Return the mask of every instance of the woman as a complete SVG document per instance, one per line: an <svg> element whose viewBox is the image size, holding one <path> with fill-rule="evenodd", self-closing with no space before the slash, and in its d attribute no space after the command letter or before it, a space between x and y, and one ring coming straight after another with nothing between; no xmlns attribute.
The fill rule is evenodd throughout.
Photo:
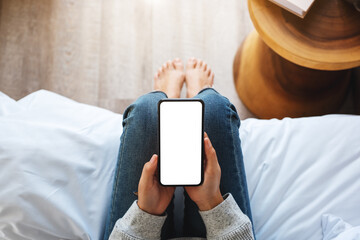
<svg viewBox="0 0 360 240"><path fill-rule="evenodd" d="M185 82L187 89L187 98L200 98L205 102L204 135L205 160L204 181L202 185L195 187L185 187L184 231L184 237L200 237L212 239L253 239L253 234L251 220L251 213L239 134L240 121L235 108L228 100L212 88L214 77L213 73L206 63L198 59L192 58L187 61L185 73L182 61L178 59L166 62L154 76L154 91L139 98L125 110L123 118L123 128L111 204L105 232L104 239L135 239L168 239L174 237L173 214L173 203L174 187L165 187L160 185L156 176L157 170L158 133L157 128L158 121L157 104L160 99L167 98L179 98L182 87Z"/></svg>

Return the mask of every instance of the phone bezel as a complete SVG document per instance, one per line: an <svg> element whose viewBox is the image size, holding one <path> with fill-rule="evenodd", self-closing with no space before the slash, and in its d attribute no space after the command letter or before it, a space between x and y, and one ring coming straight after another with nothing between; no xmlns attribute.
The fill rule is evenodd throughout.
<svg viewBox="0 0 360 240"><path fill-rule="evenodd" d="M205 157L204 148L204 118L205 104L203 100L199 99L172 99L166 98L168 99L161 99L158 103L158 154L159 152L158 157L159 181L160 185L165 186L171 186L175 187L180 186L199 186L203 183L204 179L204 155ZM161 181L161 172L160 165L161 157L160 150L161 146L160 131L160 120L161 122L160 115L160 104L164 102L200 102L202 107L202 117L201 130L202 128L201 135L201 180L199 184L179 184L173 185L163 184Z"/></svg>

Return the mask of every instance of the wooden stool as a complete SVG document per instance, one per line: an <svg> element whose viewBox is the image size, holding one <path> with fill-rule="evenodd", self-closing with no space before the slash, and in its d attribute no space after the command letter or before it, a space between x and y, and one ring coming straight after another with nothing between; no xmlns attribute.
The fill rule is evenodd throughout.
<svg viewBox="0 0 360 240"><path fill-rule="evenodd" d="M237 92L242 101L248 109L260 118L276 118L318 115L336 112L342 104L347 94L351 75L349 68L360 66L360 29L357 25L360 21L360 14L348 4L340 0L317 0L304 20L280 8L267 0L248 0L249 12L255 27L257 31L253 31L244 41L237 52L234 62L234 79Z"/></svg>

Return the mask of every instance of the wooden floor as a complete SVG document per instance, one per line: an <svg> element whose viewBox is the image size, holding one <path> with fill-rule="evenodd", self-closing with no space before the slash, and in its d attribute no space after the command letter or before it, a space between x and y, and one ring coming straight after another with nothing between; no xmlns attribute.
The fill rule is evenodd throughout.
<svg viewBox="0 0 360 240"><path fill-rule="evenodd" d="M234 89L232 70L233 59L237 49L243 39L253 28L247 10L246 1L236 0L98 0L0 0L0 90L12 98L19 99L38 89L47 89L81 102L100 106L122 114L127 105L143 94L152 90L152 77L156 70L164 61L178 57L185 60L193 56L204 59L211 67L215 73L215 87L235 104L243 119L248 116Z"/></svg>

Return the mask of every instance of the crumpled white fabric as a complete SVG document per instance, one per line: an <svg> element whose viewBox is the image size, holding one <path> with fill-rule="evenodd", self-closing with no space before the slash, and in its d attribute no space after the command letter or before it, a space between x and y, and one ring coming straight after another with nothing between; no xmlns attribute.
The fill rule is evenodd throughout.
<svg viewBox="0 0 360 240"><path fill-rule="evenodd" d="M330 213L341 216L352 224L360 226L360 116L348 115L327 115L327 116L277 120L277 119L268 120L248 119L242 122L240 129L240 136L242 145L252 212L257 240L281 239L288 240L317 240L322 239L322 232L321 223L323 214Z"/></svg>
<svg viewBox="0 0 360 240"><path fill-rule="evenodd" d="M353 226L350 224L346 222L341 218L331 214L324 214L322 217L323 240L360 240L360 226Z"/></svg>
<svg viewBox="0 0 360 240"><path fill-rule="evenodd" d="M59 239L97 239L102 238L106 215L108 210L115 168L122 129L122 116L106 110L76 102L51 92L40 90L18 101L13 100L0 92L0 239L9 239L13 240L30 239L44 240Z"/></svg>

